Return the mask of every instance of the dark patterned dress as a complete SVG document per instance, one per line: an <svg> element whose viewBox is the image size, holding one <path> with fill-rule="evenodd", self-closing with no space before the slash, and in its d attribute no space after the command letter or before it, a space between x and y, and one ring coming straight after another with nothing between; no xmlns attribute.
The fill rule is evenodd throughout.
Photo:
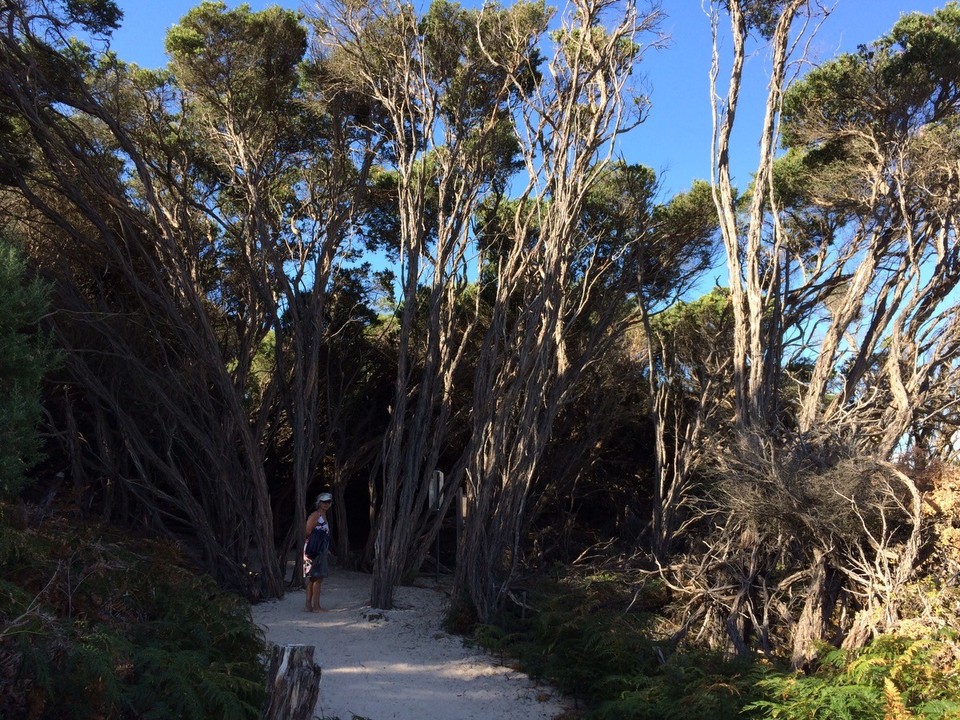
<svg viewBox="0 0 960 720"><path fill-rule="evenodd" d="M309 538L304 542L303 551L303 570L305 578L324 578L329 575L328 552L323 552L318 556L311 560L306 554L306 548ZM329 537L329 525L324 517L319 516L315 527L321 528Z"/></svg>

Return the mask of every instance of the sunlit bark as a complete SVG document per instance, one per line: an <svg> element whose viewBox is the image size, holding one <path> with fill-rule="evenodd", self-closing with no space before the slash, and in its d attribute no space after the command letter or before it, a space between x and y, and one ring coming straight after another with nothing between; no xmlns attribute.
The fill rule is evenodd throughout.
<svg viewBox="0 0 960 720"><path fill-rule="evenodd" d="M391 607L394 587L405 573L418 568L443 515L427 505L428 487L447 439L452 408L451 390L464 353L476 310L461 304L473 248L469 223L498 171L495 140L517 97L512 83L527 68L530 38L541 30L534 13L532 23L518 12L501 11L488 27L497 34L496 58L504 67L494 67L476 45L481 14L457 11L448 17L439 10L422 25L409 6L377 1L366 5L332 4L323 10L323 41L339 65L344 85L368 96L384 122L369 131L385 135L391 165L397 175L401 302L396 385L383 450L382 480L374 548L373 605ZM484 85L474 97L454 97L482 77ZM446 494L448 506L455 493Z"/></svg>
<svg viewBox="0 0 960 720"><path fill-rule="evenodd" d="M763 120L758 132L759 157L753 181L749 207L744 218L740 212L730 169L734 151L731 147L731 139L737 118L748 42L756 28L751 26L748 3L737 0L721 2L729 13L732 54L725 101L721 104L718 87L721 70L719 34L720 13L717 8L712 16L714 44L711 74L714 126L712 152L713 163L712 180L726 254L734 318L733 376L738 424L745 428L772 422L776 407L780 354L777 350L781 342L779 315L782 311L777 291L783 284L783 244L785 240L781 227L775 222L766 243L764 236L767 214L776 204L772 186L772 173L776 147L778 120L789 60L797 42L795 20L810 0L791 0L767 3L776 21L771 23L769 42L771 59L769 80Z"/></svg>
<svg viewBox="0 0 960 720"><path fill-rule="evenodd" d="M556 53L548 64L545 80L526 96L517 124L528 181L513 216L510 243L497 262L495 297L489 331L481 350L474 387L471 445L467 465L467 522L459 551L455 581L457 593L469 599L481 619L489 619L504 600L519 559L529 493L555 420L572 383L616 332L618 302L593 303L603 287L614 296L636 281L629 262L593 255L576 275L574 265L595 239L584 236L577 224L587 195L613 155L617 136L642 119L632 113L630 77L642 53L644 35L655 28L659 13L641 14L632 2L588 1L568 5ZM570 345L571 329L592 311L591 330L580 346ZM605 27L604 18L617 19ZM632 248L620 250L627 257Z"/></svg>

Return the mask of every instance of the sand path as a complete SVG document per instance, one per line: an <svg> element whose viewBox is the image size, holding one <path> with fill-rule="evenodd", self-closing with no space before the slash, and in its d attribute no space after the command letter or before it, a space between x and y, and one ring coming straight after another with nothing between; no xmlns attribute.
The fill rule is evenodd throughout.
<svg viewBox="0 0 960 720"><path fill-rule="evenodd" d="M566 706L553 690L501 664L479 649L464 645L462 638L445 633L441 625L446 595L433 578L422 578L410 587L397 587L394 610L372 610L369 605L370 575L334 569L324 585L320 603L330 611L321 613L304 613L304 591L289 592L282 600L262 603L253 607L254 621L264 629L267 640L280 644L314 645L316 660L323 670L315 716L324 720L361 718L374 720L554 720L563 714Z"/></svg>

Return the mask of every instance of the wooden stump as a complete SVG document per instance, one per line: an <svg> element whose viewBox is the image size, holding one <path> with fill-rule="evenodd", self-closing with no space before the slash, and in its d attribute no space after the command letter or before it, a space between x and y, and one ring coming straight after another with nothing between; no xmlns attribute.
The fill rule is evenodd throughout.
<svg viewBox="0 0 960 720"><path fill-rule="evenodd" d="M267 656L267 695L261 715L261 720L311 720L318 699L321 668L314 661L314 646L300 645L287 645L282 647L268 642Z"/></svg>

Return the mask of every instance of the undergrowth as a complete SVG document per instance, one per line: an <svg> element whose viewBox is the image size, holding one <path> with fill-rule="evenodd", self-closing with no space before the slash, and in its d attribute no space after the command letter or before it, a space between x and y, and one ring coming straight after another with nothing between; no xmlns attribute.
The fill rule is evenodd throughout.
<svg viewBox="0 0 960 720"><path fill-rule="evenodd" d="M74 524L63 518L48 518L33 529L9 522L16 506L0 505L0 717L36 719L126 718L164 718L244 720L258 717L264 694L263 638L252 621L248 604L241 598L220 591L210 578L187 571L173 546L110 535L111 529Z"/></svg>
<svg viewBox="0 0 960 720"><path fill-rule="evenodd" d="M540 581L528 590L523 602L506 609L490 624L474 624L469 636L492 653L537 679L543 679L574 700L584 720L764 720L907 720L960 719L960 649L953 634L918 639L884 635L858 652L845 652L826 646L808 673L793 672L785 665L758 659L730 659L706 650L671 651L667 644L654 639L658 610L666 601L656 584L638 589L611 573ZM450 615L448 629L463 629L470 609L458 605Z"/></svg>
<svg viewBox="0 0 960 720"><path fill-rule="evenodd" d="M955 634L945 631L934 637L916 639L891 635L881 636L864 649L856 652L824 647L815 672L808 675L792 674L771 675L759 684L766 697L744 708L752 717L785 720L941 720L960 718L960 673L957 668L958 655Z"/></svg>

